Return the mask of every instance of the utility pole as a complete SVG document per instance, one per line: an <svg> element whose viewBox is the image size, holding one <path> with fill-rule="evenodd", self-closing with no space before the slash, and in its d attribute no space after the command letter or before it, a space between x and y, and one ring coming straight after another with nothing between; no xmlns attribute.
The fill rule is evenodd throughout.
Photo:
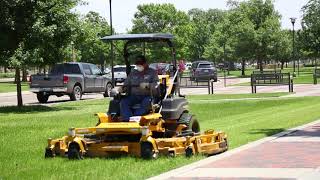
<svg viewBox="0 0 320 180"><path fill-rule="evenodd" d="M113 43L114 42L110 41L111 61L111 69L112 79L112 83L113 87L115 85L114 72L114 50ZM112 17L112 0L109 0L110 17L110 35L113 35Z"/></svg>

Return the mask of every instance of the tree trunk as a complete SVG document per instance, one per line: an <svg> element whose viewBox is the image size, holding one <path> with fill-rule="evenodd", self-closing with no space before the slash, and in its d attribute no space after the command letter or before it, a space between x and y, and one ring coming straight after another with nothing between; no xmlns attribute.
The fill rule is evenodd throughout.
<svg viewBox="0 0 320 180"><path fill-rule="evenodd" d="M14 81L15 84L19 83L18 82L17 69L16 69ZM20 71L19 73L19 79L20 77ZM19 68L19 70L20 70L20 69ZM20 82L20 79L19 80Z"/></svg>
<svg viewBox="0 0 320 180"><path fill-rule="evenodd" d="M22 82L27 82L27 72L26 68L23 68L22 71Z"/></svg>
<svg viewBox="0 0 320 180"><path fill-rule="evenodd" d="M7 68L8 67L4 66L4 73L7 73Z"/></svg>
<svg viewBox="0 0 320 180"><path fill-rule="evenodd" d="M288 68L288 62L286 62L286 68Z"/></svg>
<svg viewBox="0 0 320 180"><path fill-rule="evenodd" d="M18 68L16 68L15 76L17 88L17 101L18 107L22 107L23 106L22 95L21 88L20 73L20 69Z"/></svg>
<svg viewBox="0 0 320 180"><path fill-rule="evenodd" d="M242 76L245 76L245 60L243 58L242 63Z"/></svg>
<svg viewBox="0 0 320 180"><path fill-rule="evenodd" d="M286 62L282 61L281 64L281 70L285 69L284 68L284 63Z"/></svg>
<svg viewBox="0 0 320 180"><path fill-rule="evenodd" d="M263 61L259 59L258 61L259 63L258 62L259 66L260 71L263 71L263 62L262 64Z"/></svg>

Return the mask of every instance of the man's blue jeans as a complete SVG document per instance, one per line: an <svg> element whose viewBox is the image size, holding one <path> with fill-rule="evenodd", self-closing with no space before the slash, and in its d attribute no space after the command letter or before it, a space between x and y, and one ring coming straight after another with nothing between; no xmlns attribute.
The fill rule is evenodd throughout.
<svg viewBox="0 0 320 180"><path fill-rule="evenodd" d="M121 98L120 107L120 113L123 121L129 122L130 117L135 116L140 116L148 112L148 110L150 106L151 101L151 97L149 96L135 95L132 95L125 97L122 99ZM137 109L136 108L133 113L132 107L137 104L138 104L142 105Z"/></svg>

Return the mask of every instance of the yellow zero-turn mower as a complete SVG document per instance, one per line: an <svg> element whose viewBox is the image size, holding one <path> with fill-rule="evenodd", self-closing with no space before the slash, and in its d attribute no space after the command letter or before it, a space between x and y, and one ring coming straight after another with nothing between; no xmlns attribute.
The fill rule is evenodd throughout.
<svg viewBox="0 0 320 180"><path fill-rule="evenodd" d="M171 34L128 34L124 35L111 35L101 39L106 42L117 40L121 40L125 41L124 50L124 57L127 68L127 75L131 70L129 58L128 45L139 43L152 43L157 42L166 43L171 50L173 60L168 75L159 75L160 82L159 89L159 93L151 105L149 113L143 116L135 117L131 117L129 122L120 122L120 104L121 96L114 97L110 102L109 108L107 113L97 113L98 121L96 127L80 128L70 128L67 135L58 139L48 139L48 145L45 150L45 157L66 156L71 159L81 159L86 156L91 157L105 157L111 155L116 155L127 154L147 159L156 158L159 154L173 156L179 155L183 154L188 157L198 153L209 155L220 153L228 150L227 136L224 132L211 130L200 133L200 126L194 115L190 114L187 108L187 100L180 94L179 83L179 77L175 54L175 49L172 41L173 37Z"/></svg>

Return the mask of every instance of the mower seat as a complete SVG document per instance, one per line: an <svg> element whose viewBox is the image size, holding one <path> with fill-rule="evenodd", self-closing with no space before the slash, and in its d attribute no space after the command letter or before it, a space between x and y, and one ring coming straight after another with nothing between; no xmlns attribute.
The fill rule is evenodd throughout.
<svg viewBox="0 0 320 180"><path fill-rule="evenodd" d="M133 110L136 110L140 108L141 108L141 104L136 104L130 108Z"/></svg>
<svg viewBox="0 0 320 180"><path fill-rule="evenodd" d="M187 112L187 107L188 103L186 99L181 97L177 98L169 98L162 101L162 109L161 114L164 119L168 119L172 120L175 119L179 119L181 115L185 112Z"/></svg>

